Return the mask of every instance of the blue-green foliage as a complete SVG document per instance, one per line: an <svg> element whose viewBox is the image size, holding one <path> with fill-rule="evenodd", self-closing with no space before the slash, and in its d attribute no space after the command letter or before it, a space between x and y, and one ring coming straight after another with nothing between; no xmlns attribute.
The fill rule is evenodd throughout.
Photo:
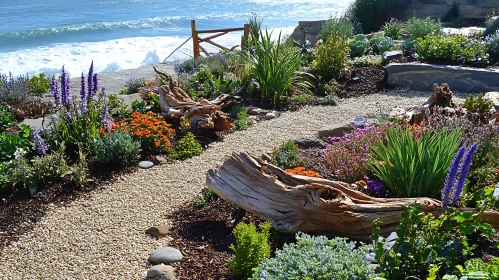
<svg viewBox="0 0 499 280"><path fill-rule="evenodd" d="M120 131L116 131L113 133L107 134L103 136L96 142L95 146L95 150L96 160L101 163L110 163L122 165L128 165L137 162L137 157L141 150L140 147L140 142L133 140L132 136L128 132Z"/></svg>
<svg viewBox="0 0 499 280"><path fill-rule="evenodd" d="M358 34L353 37L353 40L349 42L349 46L351 51L351 55L352 57L364 55L368 50L370 46L369 40L368 40L364 34Z"/></svg>
<svg viewBox="0 0 499 280"><path fill-rule="evenodd" d="M370 279L374 274L370 268L368 263L364 258L369 250L369 246L363 244L357 248L355 242L347 242L345 238L336 238L329 240L325 236L313 237L303 233L297 233L297 244L284 244L283 250L276 250L276 256L261 263L256 272L251 279L256 280L288 280L292 279L296 280L311 279L317 280L336 279L353 279L357 280Z"/></svg>
<svg viewBox="0 0 499 280"><path fill-rule="evenodd" d="M374 36L370 41L371 49L372 47L373 52L380 54L382 54L390 49L393 45L393 39L389 37L379 36Z"/></svg>

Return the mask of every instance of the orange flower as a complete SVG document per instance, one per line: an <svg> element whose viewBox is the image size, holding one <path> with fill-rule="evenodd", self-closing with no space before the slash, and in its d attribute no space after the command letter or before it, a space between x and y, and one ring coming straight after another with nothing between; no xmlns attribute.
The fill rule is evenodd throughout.
<svg viewBox="0 0 499 280"><path fill-rule="evenodd" d="M285 171L292 174L308 176L309 177L315 177L322 178L322 176L318 173L314 171L308 171L304 168L306 167L295 167L297 168L290 169L286 169Z"/></svg>
<svg viewBox="0 0 499 280"><path fill-rule="evenodd" d="M104 136L106 131L102 128L99 128L99 134L102 136Z"/></svg>
<svg viewBox="0 0 499 280"><path fill-rule="evenodd" d="M155 141L155 144L158 148L161 144L160 141Z"/></svg>
<svg viewBox="0 0 499 280"><path fill-rule="evenodd" d="M135 131L134 134L135 135L140 137L141 135L142 137L142 132L140 131Z"/></svg>

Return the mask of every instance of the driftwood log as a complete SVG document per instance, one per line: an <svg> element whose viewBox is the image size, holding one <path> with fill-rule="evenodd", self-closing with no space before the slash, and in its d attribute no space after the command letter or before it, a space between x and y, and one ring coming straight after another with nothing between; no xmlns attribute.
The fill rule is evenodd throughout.
<svg viewBox="0 0 499 280"><path fill-rule="evenodd" d="M152 90L159 95L162 115L166 117L174 115L187 117L190 125L194 130L209 131L215 130L220 131L228 130L234 127L233 123L228 115L221 109L231 105L231 100L230 96L225 94L218 97L212 101L202 99L198 102L194 101L190 96L183 91L171 75L162 72L153 67L156 73L169 83Z"/></svg>
<svg viewBox="0 0 499 280"><path fill-rule="evenodd" d="M429 198L374 198L350 188L349 184L343 182L290 174L279 168L247 153L234 154L220 166L207 172L207 186L217 193L221 198L234 204L271 222L276 230L289 233L304 232L333 236L341 236L363 241L368 241L372 230L372 221L377 218L382 218L381 233L385 236L396 229L401 219L401 214L409 204L419 203L421 211L437 215L441 213L441 201ZM499 228L499 213L495 211L486 211L482 217L495 228Z"/></svg>

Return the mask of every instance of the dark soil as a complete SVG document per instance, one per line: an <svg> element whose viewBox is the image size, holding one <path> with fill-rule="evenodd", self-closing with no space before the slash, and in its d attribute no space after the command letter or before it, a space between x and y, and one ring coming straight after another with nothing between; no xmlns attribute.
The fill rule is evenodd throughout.
<svg viewBox="0 0 499 280"><path fill-rule="evenodd" d="M386 71L384 66L374 66L372 67L354 67L351 69L355 72L355 76L358 77L358 80L351 79L350 77L343 82L340 80L336 91L336 95L341 98L349 98L367 95L374 94L387 88L386 81Z"/></svg>

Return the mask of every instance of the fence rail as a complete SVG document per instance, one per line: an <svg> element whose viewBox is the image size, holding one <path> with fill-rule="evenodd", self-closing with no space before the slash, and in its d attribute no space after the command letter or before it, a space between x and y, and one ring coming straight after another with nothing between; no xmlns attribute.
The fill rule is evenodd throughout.
<svg viewBox="0 0 499 280"><path fill-rule="evenodd" d="M241 41L241 47L245 49L249 34L249 24L245 24L243 28L228 28L222 29L200 30L196 30L196 24L195 20L191 20L191 24L193 44L193 54L194 58L199 58L201 55L201 50L207 57L209 54L204 47L199 44L202 43L208 43L219 48L223 50L228 50L230 49L212 41L212 39L222 36L230 32L240 31L244 31ZM216 33L216 34L203 38L200 37L199 34L206 34L209 33Z"/></svg>

